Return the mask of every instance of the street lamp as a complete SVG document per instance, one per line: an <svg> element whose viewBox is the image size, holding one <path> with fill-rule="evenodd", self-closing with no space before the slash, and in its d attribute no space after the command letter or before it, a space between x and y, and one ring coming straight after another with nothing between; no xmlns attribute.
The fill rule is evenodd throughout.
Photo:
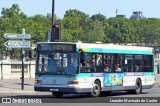
<svg viewBox="0 0 160 106"><path fill-rule="evenodd" d="M54 2L56 1L52 0L52 16L51 29L51 42L54 42L54 27L53 29L54 23Z"/></svg>
<svg viewBox="0 0 160 106"><path fill-rule="evenodd" d="M55 24L54 21L54 10L55 2L54 4L55 0L52 0L52 18L51 31L51 42L58 41L60 38L60 29L59 25Z"/></svg>

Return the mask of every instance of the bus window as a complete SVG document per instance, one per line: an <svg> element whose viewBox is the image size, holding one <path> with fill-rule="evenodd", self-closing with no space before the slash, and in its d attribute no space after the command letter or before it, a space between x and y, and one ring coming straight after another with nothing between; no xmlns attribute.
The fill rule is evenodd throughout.
<svg viewBox="0 0 160 106"><path fill-rule="evenodd" d="M144 72L151 72L152 70L152 56L146 55L144 57Z"/></svg>
<svg viewBox="0 0 160 106"><path fill-rule="evenodd" d="M135 72L139 72L143 71L143 56L141 55L135 55L134 58L134 70Z"/></svg>
<svg viewBox="0 0 160 106"><path fill-rule="evenodd" d="M114 61L115 65L114 70L115 68L115 72L122 72L123 70L122 71L123 65L123 55L121 54L115 54L114 57Z"/></svg>
<svg viewBox="0 0 160 106"><path fill-rule="evenodd" d="M109 68L109 72L122 72L123 57L123 55L121 54L104 54L104 66L107 66Z"/></svg>
<svg viewBox="0 0 160 106"><path fill-rule="evenodd" d="M121 72L121 68L120 68L119 64L115 64L115 72Z"/></svg>
<svg viewBox="0 0 160 106"><path fill-rule="evenodd" d="M106 66L108 67L109 71L107 72L113 72L114 68L113 64L114 66L114 55L112 54L104 54L104 66ZM106 73L105 69L104 70ZM105 68L106 67L104 67L104 68Z"/></svg>
<svg viewBox="0 0 160 106"><path fill-rule="evenodd" d="M98 72L103 72L103 61L102 54L95 54L96 57L94 61L96 62L94 69L95 67L95 70L93 71ZM92 60L93 62L93 59Z"/></svg>
<svg viewBox="0 0 160 106"><path fill-rule="evenodd" d="M91 60L92 62L91 57L91 53L83 53L81 54L80 55L80 63L82 66L80 70L80 72L91 72L92 66Z"/></svg>
<svg viewBox="0 0 160 106"><path fill-rule="evenodd" d="M124 67L124 71L127 72L132 72L133 70L133 55L125 55L125 65L122 67Z"/></svg>
<svg viewBox="0 0 160 106"><path fill-rule="evenodd" d="M111 70L108 64L104 64L104 72L111 72Z"/></svg>
<svg viewBox="0 0 160 106"><path fill-rule="evenodd" d="M54 74L57 70L57 62L54 58L54 55L49 54L48 57L48 71L50 72L54 72Z"/></svg>
<svg viewBox="0 0 160 106"><path fill-rule="evenodd" d="M82 65L81 72L103 72L102 69L103 71L102 60L102 54L88 53L84 53L84 58L80 58L80 62ZM82 63L83 61L83 65Z"/></svg>

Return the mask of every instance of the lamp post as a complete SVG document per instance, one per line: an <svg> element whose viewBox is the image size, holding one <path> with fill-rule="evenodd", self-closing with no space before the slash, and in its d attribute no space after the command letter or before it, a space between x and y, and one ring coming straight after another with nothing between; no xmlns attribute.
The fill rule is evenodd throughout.
<svg viewBox="0 0 160 106"><path fill-rule="evenodd" d="M52 16L51 29L51 42L54 42L54 35L55 37L54 32L54 28L53 30L54 22L54 6L55 2L54 4L55 0L52 0Z"/></svg>

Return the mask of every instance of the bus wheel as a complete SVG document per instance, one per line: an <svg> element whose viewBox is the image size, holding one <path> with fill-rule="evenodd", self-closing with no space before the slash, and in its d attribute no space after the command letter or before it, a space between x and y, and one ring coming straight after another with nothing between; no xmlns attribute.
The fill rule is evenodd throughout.
<svg viewBox="0 0 160 106"><path fill-rule="evenodd" d="M52 93L54 96L59 98L63 96L63 93L56 92L52 92Z"/></svg>
<svg viewBox="0 0 160 106"><path fill-rule="evenodd" d="M142 91L142 84L140 79L137 79L136 82L134 93L136 94L140 94Z"/></svg>
<svg viewBox="0 0 160 106"><path fill-rule="evenodd" d="M99 96L101 91L100 82L96 80L94 83L93 90L93 91L89 93L89 96L94 97L98 97Z"/></svg>
<svg viewBox="0 0 160 106"><path fill-rule="evenodd" d="M141 80L139 79L136 80L135 89L133 90L127 90L127 93L130 94L140 94L142 91L142 87Z"/></svg>

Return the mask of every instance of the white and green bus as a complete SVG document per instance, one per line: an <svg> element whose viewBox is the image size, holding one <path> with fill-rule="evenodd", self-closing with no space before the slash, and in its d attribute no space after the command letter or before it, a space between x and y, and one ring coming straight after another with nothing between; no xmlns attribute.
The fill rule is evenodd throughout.
<svg viewBox="0 0 160 106"><path fill-rule="evenodd" d="M152 48L146 47L127 46L108 44L92 44L86 43L52 42L41 42L37 43L36 52L36 64L35 83L34 87L35 91L41 91L41 92L45 91L50 92L56 97L60 97L64 94L76 93L86 93L93 97L102 96L106 95L112 91L127 91L127 93L133 93L138 94L142 92L142 89L148 89L153 87L155 81L154 52Z"/></svg>

